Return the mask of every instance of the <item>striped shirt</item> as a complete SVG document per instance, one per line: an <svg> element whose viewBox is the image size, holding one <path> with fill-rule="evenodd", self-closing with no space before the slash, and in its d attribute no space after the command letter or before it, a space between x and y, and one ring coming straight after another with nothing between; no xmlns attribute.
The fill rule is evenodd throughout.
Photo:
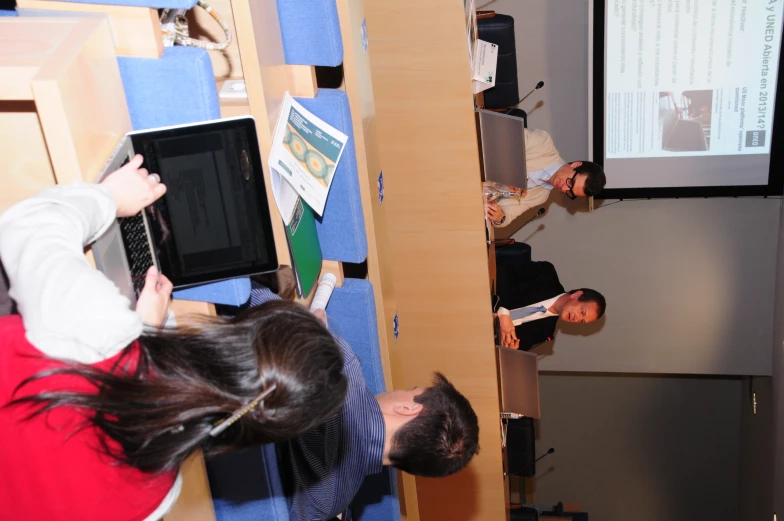
<svg viewBox="0 0 784 521"><path fill-rule="evenodd" d="M366 386L360 362L346 342L338 338L344 358L343 372L348 382L347 395L343 406L337 415L320 426L292 440L277 445L279 471L286 493L290 509L289 517L291 521L325 521L333 518L346 509L360 488L366 476L381 472L386 431L383 416L379 405L373 394ZM260 305L267 301L281 298L253 280L250 301L239 308L223 307L219 314L235 315L251 306Z"/></svg>
<svg viewBox="0 0 784 521"><path fill-rule="evenodd" d="M344 341L339 339L344 358L344 373L348 381L347 397L338 415L320 426L288 442L277 445L280 472L289 502L291 521L323 521L333 518L346 509L367 476L381 472L385 438L385 424L381 410L374 396L365 384L360 361Z"/></svg>
<svg viewBox="0 0 784 521"><path fill-rule="evenodd" d="M233 317L246 310L252 307L258 306L270 300L278 300L281 298L265 286L251 279L251 294L249 300L243 304L239 306L224 305L216 304L216 310L217 314L226 317Z"/></svg>

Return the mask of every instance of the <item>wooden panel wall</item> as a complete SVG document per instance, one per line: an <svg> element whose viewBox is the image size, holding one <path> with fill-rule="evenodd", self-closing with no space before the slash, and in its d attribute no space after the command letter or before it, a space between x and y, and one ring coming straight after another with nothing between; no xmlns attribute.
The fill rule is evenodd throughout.
<svg viewBox="0 0 784 521"><path fill-rule="evenodd" d="M505 519L506 513L500 439L498 386L493 337L477 138L475 126L462 2L455 0L364 0L381 157L384 173L388 225L401 336L406 341L392 353L392 371L395 388L426 384L434 370L442 371L470 400L479 417L481 452L464 472L446 479L417 479L418 513L422 521L452 519L484 521Z"/></svg>

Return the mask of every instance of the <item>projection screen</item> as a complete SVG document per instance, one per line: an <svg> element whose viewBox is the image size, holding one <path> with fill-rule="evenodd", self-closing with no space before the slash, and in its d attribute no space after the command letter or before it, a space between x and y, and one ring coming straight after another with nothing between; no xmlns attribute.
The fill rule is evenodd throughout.
<svg viewBox="0 0 784 521"><path fill-rule="evenodd" d="M592 152L595 160L603 164L609 181L603 197L727 195L780 195L782 180L773 138L778 126L775 122L784 0L593 0L592 21Z"/></svg>

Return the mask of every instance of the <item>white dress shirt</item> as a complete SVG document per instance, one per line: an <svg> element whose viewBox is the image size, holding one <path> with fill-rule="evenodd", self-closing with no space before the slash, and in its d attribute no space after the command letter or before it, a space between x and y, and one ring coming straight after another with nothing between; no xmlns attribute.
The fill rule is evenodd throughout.
<svg viewBox="0 0 784 521"><path fill-rule="evenodd" d="M542 187L549 191L553 189L553 185L549 181L560 167L566 164L565 162L558 162L541 169L527 172L528 179L526 188L530 190L538 187Z"/></svg>
<svg viewBox="0 0 784 521"><path fill-rule="evenodd" d="M547 308L545 312L538 312L523 318L512 321L515 326L528 322L558 315L550 311L550 309L559 298L566 294L562 293L550 299L525 306L523 307L535 307L539 306ZM500 307L497 312L498 315L509 315L510 313L508 309L503 307Z"/></svg>

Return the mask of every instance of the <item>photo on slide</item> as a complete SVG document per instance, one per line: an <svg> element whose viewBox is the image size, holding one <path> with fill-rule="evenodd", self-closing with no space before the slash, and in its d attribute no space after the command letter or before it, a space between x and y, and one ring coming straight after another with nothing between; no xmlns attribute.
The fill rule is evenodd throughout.
<svg viewBox="0 0 784 521"><path fill-rule="evenodd" d="M662 150L677 152L710 151L710 137L713 106L713 90L685 90L683 91L659 91L659 128Z"/></svg>

